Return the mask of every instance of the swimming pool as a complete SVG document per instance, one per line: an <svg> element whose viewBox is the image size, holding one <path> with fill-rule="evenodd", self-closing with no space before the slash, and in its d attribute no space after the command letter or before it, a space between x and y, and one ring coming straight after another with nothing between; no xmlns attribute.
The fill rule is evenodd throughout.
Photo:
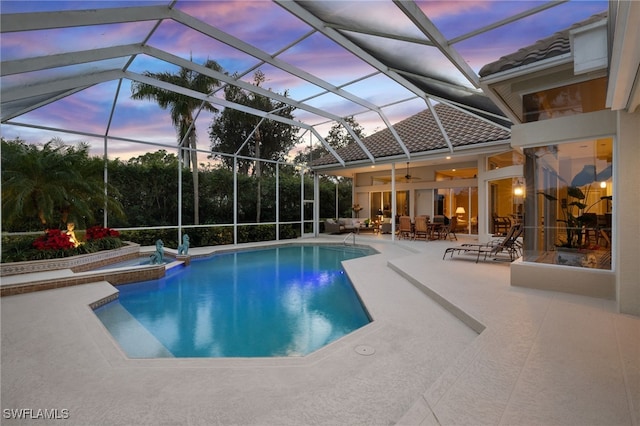
<svg viewBox="0 0 640 426"><path fill-rule="evenodd" d="M147 265L151 265L151 260L149 256L144 256L142 257L138 257L118 262L95 268L92 270L106 270L126 267ZM173 257L165 256L163 260L163 264L168 264L177 260Z"/></svg>
<svg viewBox="0 0 640 426"><path fill-rule="evenodd" d="M192 259L190 266L169 270L163 279L118 286L120 298L97 309L96 314L130 358L180 357L249 357L304 356L367 324L371 320L341 265L341 261L377 253L373 249L349 246L319 245L306 245L302 244L220 254L202 259Z"/></svg>

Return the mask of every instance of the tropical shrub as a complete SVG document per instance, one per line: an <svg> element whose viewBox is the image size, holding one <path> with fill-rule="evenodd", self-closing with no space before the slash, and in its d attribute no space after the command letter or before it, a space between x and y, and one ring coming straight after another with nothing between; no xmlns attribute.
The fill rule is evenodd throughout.
<svg viewBox="0 0 640 426"><path fill-rule="evenodd" d="M2 231L20 231L53 228L69 223L84 224L85 220L92 220L100 214L106 203L111 215L116 217L123 214L122 207L115 197L119 194L115 188L107 184L109 196L105 196L105 184L103 180L103 162L99 157L89 157L89 144L81 143L76 147L65 145L60 139L54 139L42 146L27 143L21 140L8 141L2 140Z"/></svg>
<svg viewBox="0 0 640 426"><path fill-rule="evenodd" d="M75 248L75 244L71 241L68 234L58 229L50 229L45 232L45 234L37 238L33 243L32 246L38 250L62 250Z"/></svg>
<svg viewBox="0 0 640 426"><path fill-rule="evenodd" d="M102 239L108 237L119 237L120 233L116 230L110 228L106 228L98 225L90 227L86 231L86 241L97 240Z"/></svg>
<svg viewBox="0 0 640 426"><path fill-rule="evenodd" d="M174 229L155 229L153 230L141 229L139 230L129 230L120 232L120 238L126 241L130 241L138 244L142 246L154 246L157 240L161 239L165 247L173 247L177 248L178 244L177 231Z"/></svg>

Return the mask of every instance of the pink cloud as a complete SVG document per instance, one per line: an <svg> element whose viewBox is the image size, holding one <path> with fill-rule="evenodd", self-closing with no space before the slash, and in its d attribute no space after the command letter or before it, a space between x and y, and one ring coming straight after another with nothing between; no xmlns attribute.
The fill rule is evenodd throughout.
<svg viewBox="0 0 640 426"><path fill-rule="evenodd" d="M435 1L416 0L416 3L424 13L432 19L436 19L444 16L448 16L452 15L456 16L460 16L472 11L475 12L489 9L496 6L496 0L462 0ZM524 6L525 2L521 2Z"/></svg>
<svg viewBox="0 0 640 426"><path fill-rule="evenodd" d="M26 57L43 56L59 53L87 50L137 42L141 42L151 30L154 22L140 22L136 23L129 23L83 27L66 28L2 34L2 60L8 60L18 59Z"/></svg>
<svg viewBox="0 0 640 426"><path fill-rule="evenodd" d="M271 1L178 1L177 8L269 53L274 53L309 31L309 27ZM607 1L572 1L535 16L453 45L476 71L485 64L514 51L607 7ZM0 54L4 60L76 50L83 50L142 41L151 29L153 22L143 22L82 28L3 34ZM115 92L116 83L101 84L25 115L18 120L46 126L69 128L100 134L104 133ZM283 53L279 58L335 85L341 85L374 71L370 66L319 34L314 35ZM511 1L419 1L418 5L448 38L459 35L539 4L539 2ZM149 43L186 59L192 56L198 63L207 58L217 60L229 73L245 71L259 60L175 22L164 20ZM175 145L176 135L167 112L150 103L130 100L130 81L124 81L111 127L111 135ZM338 23L369 25L378 30L419 37L423 37L392 2L332 2L313 4L314 8L331 9L333 19ZM364 107L332 95L314 99L311 104L340 116L355 115L368 134L385 127L379 117L374 113L359 114ZM263 68L268 80L264 86L280 93L288 89L293 99L300 99L323 92L323 89L266 64ZM408 92L394 84L385 85L385 78L374 78L345 87L347 91L373 102L385 103L405 96ZM138 56L131 69L137 71L176 71L175 66L144 56ZM391 121L395 122L425 108L424 103L411 101L385 110ZM446 78L452 66L441 56L420 55L421 66L430 66ZM207 131L211 116L202 116L198 121L197 129L200 147L205 147L209 144ZM42 140L32 129L3 126L3 135L20 134ZM3 77L3 86L34 81L43 75ZM317 123L327 119L302 111L295 111L295 117ZM145 152L154 149L121 143L117 149ZM406 57L412 53L398 50L395 46L390 56ZM69 70L58 70L49 74L50 78L58 78ZM326 134L332 123L320 126L322 136ZM244 78L250 82L252 74ZM98 138L96 146L102 146Z"/></svg>

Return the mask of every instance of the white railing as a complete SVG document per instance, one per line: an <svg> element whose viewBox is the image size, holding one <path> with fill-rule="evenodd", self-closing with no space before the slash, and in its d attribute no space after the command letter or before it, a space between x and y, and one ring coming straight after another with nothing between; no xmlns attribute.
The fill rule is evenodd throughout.
<svg viewBox="0 0 640 426"><path fill-rule="evenodd" d="M345 245L347 245L347 240L351 235L353 239L353 245L357 244L356 243L355 238L356 234L353 232L351 232L344 238L343 243Z"/></svg>

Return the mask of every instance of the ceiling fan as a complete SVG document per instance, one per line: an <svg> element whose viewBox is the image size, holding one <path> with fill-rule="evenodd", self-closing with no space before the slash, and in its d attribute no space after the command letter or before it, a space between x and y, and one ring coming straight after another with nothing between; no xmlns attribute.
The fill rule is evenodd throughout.
<svg viewBox="0 0 640 426"><path fill-rule="evenodd" d="M411 182L413 178L414 179L418 180L420 179L419 177L417 178L412 177L412 176L409 172L409 162L407 162L407 168L406 173L404 177L404 178L407 182Z"/></svg>

